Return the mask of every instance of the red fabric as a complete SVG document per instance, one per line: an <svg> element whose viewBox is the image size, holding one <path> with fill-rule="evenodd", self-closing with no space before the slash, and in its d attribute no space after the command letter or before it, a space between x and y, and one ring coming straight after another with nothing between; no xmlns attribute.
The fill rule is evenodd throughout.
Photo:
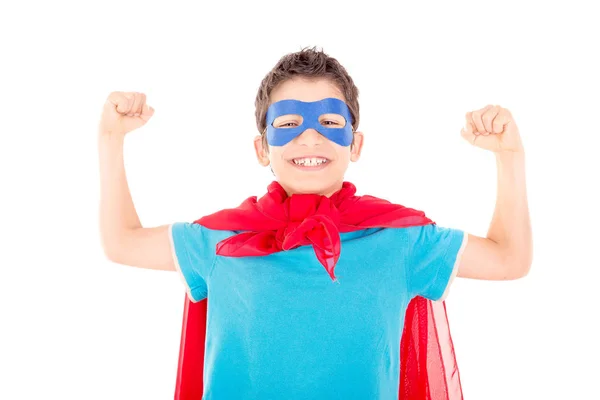
<svg viewBox="0 0 600 400"><path fill-rule="evenodd" d="M356 186L345 181L341 189L329 197L313 194L295 194L289 197L279 183L273 181L268 187L268 193L259 199L255 196L249 197L237 208L223 210L193 221L210 229L248 231L230 237L218 243L216 249L217 254L230 257L260 256L291 249L304 245L312 245L317 257L331 278L335 280L334 269L340 255L340 233L375 227L394 228L434 224L423 212L392 203L372 196L355 196ZM417 296L408 305L401 342L399 400L458 400L463 398L444 302L433 302ZM175 400L201 400L203 391L203 373L206 327L207 299L192 304L186 294L175 395Z"/></svg>

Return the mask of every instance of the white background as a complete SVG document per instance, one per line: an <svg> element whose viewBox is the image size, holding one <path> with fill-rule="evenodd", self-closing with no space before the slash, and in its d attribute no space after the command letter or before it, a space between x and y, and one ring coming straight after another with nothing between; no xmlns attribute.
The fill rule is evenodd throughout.
<svg viewBox="0 0 600 400"><path fill-rule="evenodd" d="M138 269L110 263L102 253L98 223L99 187L96 130L103 104L110 91L142 91L157 112L146 126L128 135L125 145L126 168L133 199L144 227L190 220L222 208L237 206L246 196L263 194L273 175L254 160L254 100L259 83L281 56L305 46L319 46L346 66L360 90L361 124L366 140L362 159L350 167L346 179L356 183L360 194L371 194L422 210L439 224L485 236L495 204L496 176L494 154L471 146L459 136L465 113L495 103L513 112L526 148L528 192L536 249L532 270L525 279L503 283L456 279L447 307L466 399L568 399L597 397L599 330L590 324L598 317L598 174L599 110L598 12L576 1L563 8L546 2L449 2L389 5L372 1L358 4L302 1L294 2L171 2L156 6L147 1L47 2L13 2L0 8L0 102L1 223L0 280L0 399L168 399L173 397L185 291L176 273Z"/></svg>

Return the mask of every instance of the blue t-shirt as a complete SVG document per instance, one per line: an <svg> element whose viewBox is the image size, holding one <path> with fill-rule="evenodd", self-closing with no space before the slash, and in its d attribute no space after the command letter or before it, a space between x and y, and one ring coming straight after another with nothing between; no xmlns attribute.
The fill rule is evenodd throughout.
<svg viewBox="0 0 600 400"><path fill-rule="evenodd" d="M461 252L468 240L464 231L431 225L403 228L375 228L341 234L342 242L341 255L334 272L339 282L333 282L317 258L311 245L258 257L229 257L216 255L215 248L218 242L238 232L213 230L194 223L178 222L171 225L169 230L175 263L192 303L209 297L208 306L204 377L204 399L284 399L288 400L305 399L398 399L400 347L405 311L410 300L418 295L434 300L443 300L457 271Z"/></svg>

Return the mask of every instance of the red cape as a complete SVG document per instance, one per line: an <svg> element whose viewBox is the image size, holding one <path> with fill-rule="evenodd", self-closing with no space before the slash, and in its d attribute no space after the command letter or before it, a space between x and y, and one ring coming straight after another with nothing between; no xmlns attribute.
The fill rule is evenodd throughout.
<svg viewBox="0 0 600 400"><path fill-rule="evenodd" d="M258 256L291 249L303 245L312 245L319 260L331 278L335 280L334 269L341 250L339 233L378 227L392 227L397 228L433 224L421 211L412 209L371 196L355 196L356 188L350 182L344 182L342 189L328 197L311 194L294 194L290 198L276 181L269 185L267 194L259 199L254 196L247 198L238 208L222 210L194 221L210 229L247 231L217 243L216 254L233 257ZM463 400L462 390L447 318L445 302L433 302L421 297L416 297L410 301L406 313L401 345L399 400ZM201 400L203 392L203 372L206 331L207 299L192 304L186 294L184 306L183 321L175 396L175 400Z"/></svg>

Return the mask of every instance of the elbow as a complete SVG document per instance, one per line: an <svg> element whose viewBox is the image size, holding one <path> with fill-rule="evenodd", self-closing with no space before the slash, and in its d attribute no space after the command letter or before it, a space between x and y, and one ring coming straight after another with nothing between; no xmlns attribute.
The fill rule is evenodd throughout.
<svg viewBox="0 0 600 400"><path fill-rule="evenodd" d="M126 233L112 234L108 234L104 232L101 232L101 244L105 257L110 261L119 264L123 264L123 260L125 253L124 251L127 237Z"/></svg>
<svg viewBox="0 0 600 400"><path fill-rule="evenodd" d="M105 257L110 261L116 263L120 263L120 253L119 248L113 241L103 240L102 241L101 245Z"/></svg>
<svg viewBox="0 0 600 400"><path fill-rule="evenodd" d="M531 268L531 264L529 263L525 263L527 264L518 264L514 266L511 267L511 279L514 280L523 278L527 276L528 275Z"/></svg>
<svg viewBox="0 0 600 400"><path fill-rule="evenodd" d="M120 263L116 260L118 260L118 257L116 251L115 252L112 248L105 246L103 246L103 252L105 257L110 261L116 263Z"/></svg>
<svg viewBox="0 0 600 400"><path fill-rule="evenodd" d="M531 269L532 261L532 255L530 251L525 254L514 257L507 257L505 261L505 270L507 273L506 279L510 280L514 280L519 279L526 277L529 273Z"/></svg>

